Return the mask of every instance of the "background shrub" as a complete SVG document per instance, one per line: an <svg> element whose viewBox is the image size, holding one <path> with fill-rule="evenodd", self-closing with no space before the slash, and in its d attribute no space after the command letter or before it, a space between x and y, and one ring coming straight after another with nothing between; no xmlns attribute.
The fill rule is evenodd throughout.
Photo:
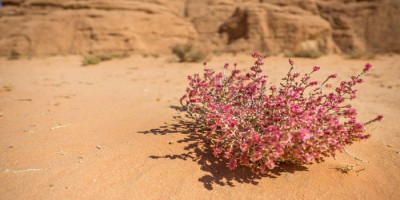
<svg viewBox="0 0 400 200"><path fill-rule="evenodd" d="M207 54L206 52L201 50L198 48L194 47L194 45L192 44L176 44L172 49L172 53L178 57L180 63L181 62L197 62L202 61L207 58Z"/></svg>

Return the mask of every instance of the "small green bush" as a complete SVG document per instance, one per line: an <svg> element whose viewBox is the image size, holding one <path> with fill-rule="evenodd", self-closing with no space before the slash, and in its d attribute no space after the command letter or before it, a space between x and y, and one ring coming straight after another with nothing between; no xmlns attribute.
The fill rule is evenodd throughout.
<svg viewBox="0 0 400 200"><path fill-rule="evenodd" d="M14 50L13 49L7 57L8 60L15 60L19 59L21 55L16 51Z"/></svg>
<svg viewBox="0 0 400 200"><path fill-rule="evenodd" d="M103 60L98 56L94 55L85 55L83 59L82 64L84 66L90 65L94 65L99 63Z"/></svg>
<svg viewBox="0 0 400 200"><path fill-rule="evenodd" d="M347 53L347 57L350 59L373 59L375 58L375 54L371 52L361 51L352 51Z"/></svg>
<svg viewBox="0 0 400 200"><path fill-rule="evenodd" d="M303 50L296 52L292 53L294 52L288 52L284 54L286 58L287 57L296 57L313 58L317 58L321 56L322 56L322 54L319 50L313 49L309 49L307 50Z"/></svg>
<svg viewBox="0 0 400 200"><path fill-rule="evenodd" d="M90 55L86 55L83 57L82 64L83 66L92 65L94 65L104 61L110 60L114 58L123 58L129 56L125 54L116 54L104 55L88 54Z"/></svg>
<svg viewBox="0 0 400 200"><path fill-rule="evenodd" d="M178 58L180 63L181 62L198 62L204 60L206 57L206 53L197 48L196 48L191 44L176 44L172 49L172 53L176 55Z"/></svg>

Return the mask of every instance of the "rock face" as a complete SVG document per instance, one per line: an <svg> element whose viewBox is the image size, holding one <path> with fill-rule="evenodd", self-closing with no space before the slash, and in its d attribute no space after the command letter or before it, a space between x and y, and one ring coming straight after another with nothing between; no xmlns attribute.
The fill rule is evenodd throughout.
<svg viewBox="0 0 400 200"><path fill-rule="evenodd" d="M35 0L33 1L3 1L4 7L0 9L1 14L0 23L0 54L5 55L11 50L24 54L70 54L93 53L116 53L124 51L156 52L168 49L174 43L197 39L198 35L190 22L176 15L164 6L151 3L142 3L134 1L119 1L115 3L111 1L69 1L61 0L57 1L51 0L46 1Z"/></svg>
<svg viewBox="0 0 400 200"><path fill-rule="evenodd" d="M220 26L219 32L228 46L229 50L233 51L237 50L256 49L269 52L280 52L286 50L296 52L300 51L315 50L327 53L338 50L332 39L332 30L329 23L318 16L297 7L283 7L267 4L259 5L247 5L237 8L232 16Z"/></svg>
<svg viewBox="0 0 400 200"><path fill-rule="evenodd" d="M228 51L232 52L245 51L281 52L286 51L295 52L313 50L324 53L360 51L389 52L400 52L400 1L396 0L250 0L147 0L139 1L127 0L3 0L3 7L0 7L0 56L6 56L14 53L24 55L82 54L89 53L170 53L172 47L180 43L192 43L203 49L220 52Z"/></svg>

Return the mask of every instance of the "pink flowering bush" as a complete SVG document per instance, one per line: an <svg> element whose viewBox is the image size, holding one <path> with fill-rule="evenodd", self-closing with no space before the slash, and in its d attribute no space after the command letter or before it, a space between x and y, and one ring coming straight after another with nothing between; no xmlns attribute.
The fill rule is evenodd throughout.
<svg viewBox="0 0 400 200"><path fill-rule="evenodd" d="M256 60L249 73L243 74L235 67L229 75L225 74L230 64L225 64L223 73L218 73L211 69L205 68L202 76L196 74L187 77L190 82L185 95L181 98L181 102L190 116L201 128L201 132L210 140L214 156L222 156L229 159L227 166L232 170L239 165L249 166L256 173L266 173L267 168L272 169L281 162L290 162L300 164L310 164L314 161L319 162L324 161L324 157L334 156L337 151L344 151L344 147L356 141L367 139L369 135L365 133L365 125L384 118L380 115L365 124L356 120L357 111L347 102L356 98L357 90L353 87L363 82L362 75L366 73L372 68L368 62L361 73L347 81L343 81L335 88L329 83L330 79L338 78L336 74L329 75L320 85L317 81L311 81L311 76L321 68L317 66L313 67L310 73L301 74L293 71L295 63L289 58L290 69L279 86L273 85L267 86L267 76L262 75L263 57L256 53L251 54Z"/></svg>

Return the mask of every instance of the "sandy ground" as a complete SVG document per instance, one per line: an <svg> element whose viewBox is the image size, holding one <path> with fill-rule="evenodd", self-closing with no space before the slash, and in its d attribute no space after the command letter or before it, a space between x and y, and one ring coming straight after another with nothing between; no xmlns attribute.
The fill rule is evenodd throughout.
<svg viewBox="0 0 400 200"><path fill-rule="evenodd" d="M186 75L202 71L202 64L169 63L167 56L158 58L134 56L125 59L107 61L95 66L81 67L81 57L69 56L10 61L0 58L0 199L399 199L400 167L400 56L380 57L370 61L373 65L373 71L365 77L366 82L359 87L359 98L353 102L362 120L366 121L380 114L385 115L385 121L366 127L372 136L369 140L357 143L347 148L347 152L364 161L357 160L344 153L329 159L325 163L302 166L285 165L264 176L253 175L247 168L239 168L231 173L224 160L214 158L198 136L191 134L190 121L179 118L178 100L187 85ZM339 56L327 56L317 59L295 59L299 71L309 70L314 64L322 67L316 79L320 79L333 72L343 79L362 70L365 60L349 60ZM288 69L287 58L273 57L266 60L265 71L275 83ZM252 58L246 55L222 55L211 60L208 66L222 66L226 61L238 62L240 66L250 66Z"/></svg>

